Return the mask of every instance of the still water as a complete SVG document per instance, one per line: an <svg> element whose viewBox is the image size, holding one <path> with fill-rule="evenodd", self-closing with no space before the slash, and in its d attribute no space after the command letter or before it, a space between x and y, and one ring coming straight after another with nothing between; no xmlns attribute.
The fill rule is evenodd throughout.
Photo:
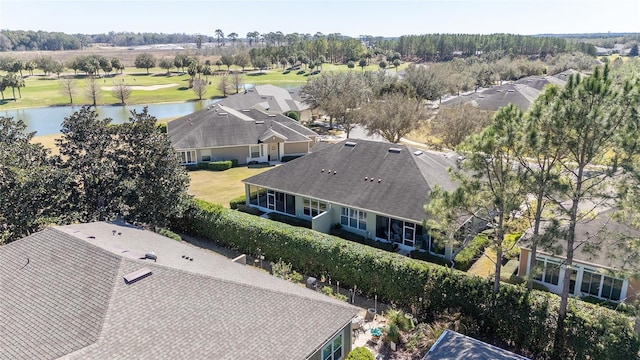
<svg viewBox="0 0 640 360"><path fill-rule="evenodd" d="M59 133L61 129L61 125L65 117L69 116L82 107L79 106L62 106L58 107L34 108L7 110L0 110L0 116L11 117L15 119L22 119L27 125L27 131L31 132L36 131L36 136ZM216 99L210 100L194 101L182 103L167 103L146 105L149 109L149 113L159 119L183 116L202 109L207 106L220 100ZM111 118L113 123L123 123L128 119L132 110L141 111L145 105L117 106L110 106L97 106L97 111L100 118Z"/></svg>
<svg viewBox="0 0 640 360"><path fill-rule="evenodd" d="M149 113L159 119L161 119L184 116L204 108L220 100L218 99L208 99L210 100L193 101L178 103L167 103L143 105L119 106L103 105L105 106L96 106L99 118L111 118L113 123L122 123L127 121L130 115L130 111L135 110L139 112L147 105ZM27 125L27 132L36 132L36 136L54 134L60 132L62 123L65 117L69 116L75 111L79 110L82 106L61 106L57 107L33 108L5 110L0 109L0 116L11 117L14 119L22 119ZM290 89L301 86L301 83L279 83L276 85L288 89ZM245 84L245 88L251 88L254 84Z"/></svg>

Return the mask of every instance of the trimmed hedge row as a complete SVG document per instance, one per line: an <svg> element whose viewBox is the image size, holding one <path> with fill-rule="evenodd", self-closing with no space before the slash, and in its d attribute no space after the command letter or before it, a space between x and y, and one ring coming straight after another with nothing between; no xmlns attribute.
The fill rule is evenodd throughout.
<svg viewBox="0 0 640 360"><path fill-rule="evenodd" d="M478 234L474 239L455 256L454 261L454 267L459 270L463 271L467 271L473 264L483 253L486 246L489 240L485 234Z"/></svg>
<svg viewBox="0 0 640 360"><path fill-rule="evenodd" d="M194 205L182 218L173 221L174 229L210 239L249 254L261 254L270 259L279 259L291 264L293 268L310 275L330 274L333 279L348 287L355 285L367 295L377 294L381 300L392 302L406 309L413 305L422 320L429 320L446 311L459 313L473 323L466 333L517 351L540 360L554 357L565 359L636 359L640 348L640 339L634 331L631 319L613 311L579 301L570 301L570 309L566 322L567 335L559 353L552 354L559 299L556 295L537 291L528 292L525 288L503 283L498 294L493 294L491 281L455 270L431 264L303 228L299 228L230 210L195 199Z"/></svg>
<svg viewBox="0 0 640 360"><path fill-rule="evenodd" d="M213 171L222 171L227 170L233 167L233 163L230 159L226 161L206 162L198 163L197 166L198 169Z"/></svg>
<svg viewBox="0 0 640 360"><path fill-rule="evenodd" d="M241 204L243 205L246 204L246 195L242 195L230 200L229 206L230 204L230 208L235 210L239 207L237 206Z"/></svg>
<svg viewBox="0 0 640 360"><path fill-rule="evenodd" d="M352 241L369 246L379 249L392 252L394 251L392 243L383 242L370 239L358 234L345 230L340 227L332 226L330 230L330 234L344 239Z"/></svg>

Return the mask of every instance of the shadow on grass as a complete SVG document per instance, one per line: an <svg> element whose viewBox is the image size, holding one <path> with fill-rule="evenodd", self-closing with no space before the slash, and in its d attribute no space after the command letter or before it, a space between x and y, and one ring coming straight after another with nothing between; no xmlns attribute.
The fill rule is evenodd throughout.
<svg viewBox="0 0 640 360"><path fill-rule="evenodd" d="M13 99L3 99L5 100L0 100L0 106L3 105L7 104L11 101L13 101Z"/></svg>
<svg viewBox="0 0 640 360"><path fill-rule="evenodd" d="M182 87L178 87L177 90L182 91L189 90L189 87L183 86Z"/></svg>
<svg viewBox="0 0 640 360"><path fill-rule="evenodd" d="M296 73L298 75L302 75L306 73L304 70L301 70Z"/></svg>
<svg viewBox="0 0 640 360"><path fill-rule="evenodd" d="M253 76L251 77L260 76L267 75L267 74L263 72L258 72L260 73L254 73L246 74L246 76Z"/></svg>

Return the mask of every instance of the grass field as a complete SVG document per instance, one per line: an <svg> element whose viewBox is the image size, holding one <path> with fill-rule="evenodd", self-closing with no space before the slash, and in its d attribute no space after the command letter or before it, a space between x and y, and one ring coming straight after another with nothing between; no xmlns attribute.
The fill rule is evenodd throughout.
<svg viewBox="0 0 640 360"><path fill-rule="evenodd" d="M123 74L112 74L108 76L96 79L99 86L107 88L117 84L125 84L133 87L131 95L127 102L129 104L146 104L168 102L181 102L199 99L189 87L189 75L173 72L169 74L164 70L159 68L150 69L150 75L144 69L126 68ZM57 76L44 76L40 70L35 70L33 76L27 76L25 71L25 87L20 89L21 99L16 88L15 94L17 98L14 102L12 88L4 89L4 100L0 100L0 110L23 108L70 105L69 97L61 93L61 86ZM261 72L251 70L242 75L242 83L247 84L270 84L296 87L304 85L311 77L307 72L297 71L285 72L277 68ZM85 93L87 80L84 75L77 75L67 72L61 76L75 78L76 88L73 100L74 105L89 104L90 100ZM209 99L223 96L217 87L223 75L206 77L210 84L207 88L207 92L203 98ZM101 89L98 101L98 105L111 105L119 103L110 90ZM325 64L322 68L322 72L363 71L358 67L350 69L345 65L339 65ZM168 86L154 90L135 90L136 86L155 86L153 85ZM374 71L378 69L377 64L365 67L364 71ZM232 65L231 70L240 71L241 69ZM399 69L405 68L409 64L402 64ZM222 70L227 69L223 65Z"/></svg>
<svg viewBox="0 0 640 360"><path fill-rule="evenodd" d="M197 198L213 203L219 204L228 208L230 200L245 194L244 185L240 180L263 172L270 169L270 167L260 168L249 168L245 166L228 169L230 170L218 172L201 170L188 172L191 180L189 190L189 194L193 195Z"/></svg>

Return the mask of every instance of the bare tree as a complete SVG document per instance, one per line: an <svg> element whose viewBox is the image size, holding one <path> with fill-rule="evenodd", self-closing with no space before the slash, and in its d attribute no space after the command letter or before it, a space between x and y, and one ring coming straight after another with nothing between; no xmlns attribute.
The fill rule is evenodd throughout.
<svg viewBox="0 0 640 360"><path fill-rule="evenodd" d="M231 81L236 91L236 94L239 93L239 89L243 86L242 74L241 73L233 72L231 76Z"/></svg>
<svg viewBox="0 0 640 360"><path fill-rule="evenodd" d="M217 89L222 93L223 97L225 97L229 94L231 86L229 79L229 77L225 76L220 77L220 81L217 86Z"/></svg>
<svg viewBox="0 0 640 360"><path fill-rule="evenodd" d="M115 85L112 90L112 96L119 100L121 105L126 105L127 98L128 99L131 95L131 87L125 84L121 83L120 83L116 85Z"/></svg>
<svg viewBox="0 0 640 360"><path fill-rule="evenodd" d="M482 111L469 104L463 104L463 105L451 108L441 107L438 113L431 122L431 131L434 137L441 141L441 145L453 149L459 144L468 136L479 132L491 123L493 113L488 111Z"/></svg>
<svg viewBox="0 0 640 360"><path fill-rule="evenodd" d="M94 77L89 77L87 80L87 85L85 89L85 94L89 99L92 103L93 106L96 106L99 99L101 95L100 88L99 84L98 83Z"/></svg>
<svg viewBox="0 0 640 360"><path fill-rule="evenodd" d="M397 92L383 95L381 99L375 100L366 107L358 111L363 115L361 121L370 135L376 134L384 138L391 143L398 143L402 137L418 127L425 113L424 108L419 101L412 97Z"/></svg>
<svg viewBox="0 0 640 360"><path fill-rule="evenodd" d="M192 89L196 95L197 95L199 100L202 100L203 96L206 94L207 90L207 81L202 79L194 79L192 83Z"/></svg>
<svg viewBox="0 0 640 360"><path fill-rule="evenodd" d="M70 104L73 104L73 96L76 92L76 83L74 79L72 78L64 78L59 80L58 81L58 82L60 86L60 93L65 96L69 96Z"/></svg>

